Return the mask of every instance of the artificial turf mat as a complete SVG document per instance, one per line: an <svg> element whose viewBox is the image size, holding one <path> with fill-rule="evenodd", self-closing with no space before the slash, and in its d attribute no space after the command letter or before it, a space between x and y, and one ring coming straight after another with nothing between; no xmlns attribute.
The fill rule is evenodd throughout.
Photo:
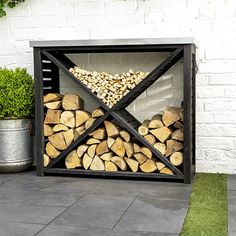
<svg viewBox="0 0 236 236"><path fill-rule="evenodd" d="M197 174L194 182L190 200L190 204L187 215L185 219L184 225L182 229L181 236L228 236L228 225L227 192L227 176L222 174Z"/></svg>

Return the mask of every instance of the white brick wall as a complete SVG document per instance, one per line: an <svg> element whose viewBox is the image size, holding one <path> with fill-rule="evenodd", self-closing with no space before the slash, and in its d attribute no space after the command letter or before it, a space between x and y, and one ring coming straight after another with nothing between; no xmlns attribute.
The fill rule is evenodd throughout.
<svg viewBox="0 0 236 236"><path fill-rule="evenodd" d="M199 69L197 77L197 170L203 172L215 172L236 173L236 70L236 0L230 0L124 0L28 0L14 9L8 10L8 16L0 19L0 66L6 66L12 68L19 66L27 67L30 73L33 74L32 59L32 50L28 45L28 40L59 39L81 39L163 37L195 37L198 48L197 53L197 60ZM161 87L155 85L140 97L139 104L135 104L130 107L131 111L139 114L141 120L147 113L152 114L152 104L156 106L157 102L159 107L165 106L166 103L171 104L175 101L180 102L181 98L181 85L172 81L181 81L180 71L180 64L159 82ZM63 86L64 92L74 86L64 81ZM153 99L156 93L160 96L157 100ZM146 99L150 101L147 106ZM163 92L165 88L168 93Z"/></svg>

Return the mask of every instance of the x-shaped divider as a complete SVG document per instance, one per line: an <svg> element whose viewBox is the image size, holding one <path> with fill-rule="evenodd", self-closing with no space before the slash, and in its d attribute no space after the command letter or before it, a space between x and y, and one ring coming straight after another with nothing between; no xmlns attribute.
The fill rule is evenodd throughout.
<svg viewBox="0 0 236 236"><path fill-rule="evenodd" d="M42 53L50 60L68 76L75 81L96 100L105 111L104 115L96 120L90 128L88 129L66 149L59 154L58 157L52 160L47 167L48 168L54 167L61 160L66 157L67 154L75 148L94 130L100 125L110 116L120 123L123 128L127 129L134 137L136 139L145 146L150 149L155 156L174 172L177 177L184 176L178 168L177 168L165 157L157 150L143 137L138 133L134 126L127 122L127 117L129 117L129 120L133 120L137 124L141 123L125 109L129 104L133 101L143 92L162 76L166 72L183 57L183 47L179 47L166 59L159 65L147 76L137 85L111 108L106 105L89 89L68 70L76 65L62 53L59 52L53 53L43 50Z"/></svg>

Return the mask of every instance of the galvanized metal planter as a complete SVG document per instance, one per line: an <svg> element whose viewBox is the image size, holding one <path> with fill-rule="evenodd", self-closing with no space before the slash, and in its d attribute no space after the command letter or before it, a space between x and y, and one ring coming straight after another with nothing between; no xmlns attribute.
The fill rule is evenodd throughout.
<svg viewBox="0 0 236 236"><path fill-rule="evenodd" d="M0 172L4 172L8 173L13 172L19 172L24 170L28 168L32 164L33 160L33 140L30 133L30 128L32 123L30 119L5 119L0 121Z"/></svg>

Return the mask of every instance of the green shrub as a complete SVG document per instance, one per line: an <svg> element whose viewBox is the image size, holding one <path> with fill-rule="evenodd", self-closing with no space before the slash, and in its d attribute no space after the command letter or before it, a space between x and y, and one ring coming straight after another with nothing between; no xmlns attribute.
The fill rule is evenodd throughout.
<svg viewBox="0 0 236 236"><path fill-rule="evenodd" d="M32 77L28 74L26 69L22 69L18 68L14 70L9 69L5 68L0 68L0 118L8 117L12 117L25 118L32 117L33 113L34 89L34 83Z"/></svg>

